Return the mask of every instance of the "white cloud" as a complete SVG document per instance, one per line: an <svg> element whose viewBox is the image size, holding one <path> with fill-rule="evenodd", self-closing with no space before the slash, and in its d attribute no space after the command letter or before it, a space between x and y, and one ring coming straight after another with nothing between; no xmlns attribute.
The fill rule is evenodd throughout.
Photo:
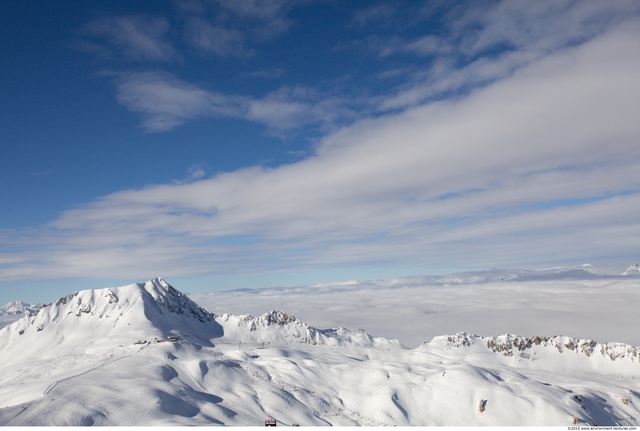
<svg viewBox="0 0 640 431"><path fill-rule="evenodd" d="M217 1L179 3L178 8L188 13L185 23L185 37L187 42L202 53L225 57L250 57L255 53L249 46L255 43L261 43L283 34L290 28L291 22L287 16L288 10L293 6L294 2L287 0L258 1L250 0L215 0Z"/></svg>
<svg viewBox="0 0 640 431"><path fill-rule="evenodd" d="M285 70L280 68L270 68L268 69L259 69L254 71L248 72L243 73L242 76L245 77L260 79L273 79L281 77L285 72Z"/></svg>
<svg viewBox="0 0 640 431"><path fill-rule="evenodd" d="M246 42L242 32L237 29L231 29L215 25L199 17L189 18L186 24L186 39L195 48L205 53L214 54L220 56L237 57L241 58L253 55L253 51L245 47Z"/></svg>
<svg viewBox="0 0 640 431"><path fill-rule="evenodd" d="M242 97L236 97L208 91L183 81L170 74L162 72L135 72L119 75L117 87L117 101L130 110L142 114L142 126L146 132L158 132L170 130L190 120L206 117L239 117L246 102Z"/></svg>
<svg viewBox="0 0 640 431"><path fill-rule="evenodd" d="M417 39L407 39L395 35L387 38L376 36L369 36L363 41L354 42L355 46L363 45L376 54L379 59L386 59L392 56L402 54L408 54L415 55L419 57L425 57L451 54L454 49L445 39L431 34L428 34Z"/></svg>
<svg viewBox="0 0 640 431"><path fill-rule="evenodd" d="M216 117L245 119L265 125L269 131L278 132L294 129L311 124L328 124L338 117L347 115L347 110L338 99L327 98L323 100L318 93L302 87L283 87L258 99L241 95L229 95L211 91L179 79L171 74L157 71L117 73L117 98L119 103L142 116L142 127L147 132L161 132L171 130L191 120Z"/></svg>
<svg viewBox="0 0 640 431"><path fill-rule="evenodd" d="M342 121L346 118L351 118L353 114L346 105L347 101L334 97L323 95L318 92L302 86L284 86L260 99L251 100L247 106L246 119L263 124L276 133L299 128L311 124L329 127L335 123Z"/></svg>
<svg viewBox="0 0 640 431"><path fill-rule="evenodd" d="M453 48L447 42L442 39L432 35L427 35L407 44L403 49L408 52L413 52L420 55L436 55L447 54L451 52Z"/></svg>
<svg viewBox="0 0 640 431"><path fill-rule="evenodd" d="M363 9L358 10L354 15L353 20L354 23L360 26L365 26L373 24L383 24L389 22L389 17L394 16L397 12L397 5L393 3L381 3L371 6L369 6Z"/></svg>
<svg viewBox="0 0 640 431"><path fill-rule="evenodd" d="M476 55L481 52L493 49L497 46L505 45L512 49L523 49L548 52L563 46L582 42L612 26L619 23L640 10L638 3L633 1L625 1L606 3L595 1L563 0L565 1L525 3L505 1L489 3L476 3L463 9L459 19L452 21L452 26L461 37L461 50L469 55Z"/></svg>
<svg viewBox="0 0 640 431"><path fill-rule="evenodd" d="M375 51L380 58L403 54L413 54L419 56L437 56L432 64L427 65L397 90L396 95L384 101L380 107L382 111L415 106L434 98L446 98L458 93L464 94L472 89L506 77L525 66L567 46L575 46L640 13L640 3L632 1L609 2L568 0L564 1L527 3L507 1L463 3L465 4L426 3L423 15L416 13L410 26L420 19L431 20L436 11L445 15L442 27L414 39L392 35L386 38L379 36L367 38L364 45ZM407 17L391 17L401 29L405 29Z"/></svg>
<svg viewBox="0 0 640 431"><path fill-rule="evenodd" d="M427 71L418 73L397 89L395 93L388 97L378 106L378 110L382 112L401 109L418 105L430 100L454 97L461 93L463 95L471 90L509 76L519 69L534 61L544 57L544 53L521 51L510 51L493 58L482 57L462 67L457 68L454 66L455 62L446 57L439 57Z"/></svg>
<svg viewBox="0 0 640 431"><path fill-rule="evenodd" d="M287 17L287 12L296 3L291 0L274 0L267 2L259 0L217 0L218 5L233 14L239 21L250 23L253 32L255 36L262 40L271 38L284 33L290 28L291 22Z"/></svg>
<svg viewBox="0 0 640 431"><path fill-rule="evenodd" d="M174 184L184 184L189 183L200 180L206 177L207 173L205 167L201 164L195 164L187 169L188 175L185 179L174 181Z"/></svg>
<svg viewBox="0 0 640 431"><path fill-rule="evenodd" d="M163 18L144 16L130 16L112 17L96 19L88 23L84 28L84 33L100 40L99 43L88 41L81 42L79 46L116 58L124 56L127 60L147 61L166 61L173 60L176 56L176 51L172 44L164 38L170 28L168 21Z"/></svg>
<svg viewBox="0 0 640 431"><path fill-rule="evenodd" d="M184 183L174 183L118 192L76 209L69 210L31 241L39 245L14 254L22 261L0 268L1 279L91 276L137 278L161 273L170 276L225 272L252 272L376 264L505 266L629 258L638 252L640 224L636 216L640 207L640 153L636 150L640 127L635 114L640 111L640 60L635 54L640 48L640 30L631 22L577 47L564 49L540 59L483 88L455 100L436 102L356 123L321 139L314 155L302 161L272 169L253 167ZM189 118L211 115L238 116L269 124L280 120L263 111L247 109L255 100L217 95L163 74L125 76L120 102L145 114L146 128L172 127ZM292 117L307 109L302 101L310 97L304 90L287 89L261 100L267 105L287 101Z"/></svg>

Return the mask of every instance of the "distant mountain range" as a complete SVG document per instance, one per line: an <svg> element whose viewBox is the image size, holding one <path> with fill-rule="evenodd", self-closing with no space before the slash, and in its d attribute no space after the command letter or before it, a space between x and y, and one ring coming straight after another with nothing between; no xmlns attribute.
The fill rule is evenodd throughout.
<svg viewBox="0 0 640 431"><path fill-rule="evenodd" d="M0 308L0 316L5 315L18 315L31 314L37 311L41 304L26 304L21 301L17 300L9 303L5 305Z"/></svg>
<svg viewBox="0 0 640 431"><path fill-rule="evenodd" d="M640 357L635 346L559 336L524 337L512 334L484 337L466 333L439 336L415 349L407 349L396 341L372 336L365 331L342 328L318 329L278 309L257 317L246 315L213 315L160 278L122 287L76 292L31 312L0 330L0 425L261 425L272 418L280 425L625 425L640 425Z"/></svg>
<svg viewBox="0 0 640 431"><path fill-rule="evenodd" d="M26 304L21 301L17 300L0 307L0 328L1 328L17 320L25 315L34 314L42 304Z"/></svg>

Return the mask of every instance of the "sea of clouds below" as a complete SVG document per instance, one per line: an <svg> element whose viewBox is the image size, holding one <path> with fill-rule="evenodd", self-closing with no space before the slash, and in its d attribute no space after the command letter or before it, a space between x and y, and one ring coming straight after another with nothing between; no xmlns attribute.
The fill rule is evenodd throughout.
<svg viewBox="0 0 640 431"><path fill-rule="evenodd" d="M640 334L638 330L637 311L640 305L640 277L601 276L582 279L569 278L494 280L460 283L460 280L435 280L428 277L416 277L385 281L351 282L299 287L228 291L190 295L198 304L215 313L248 314L258 316L273 309L280 309L317 328L331 328L341 326L351 329L364 329L372 335L398 340L406 346L412 348L429 341L435 336L465 332L488 336L510 333L528 337L562 335L602 342L620 342L640 347Z"/></svg>

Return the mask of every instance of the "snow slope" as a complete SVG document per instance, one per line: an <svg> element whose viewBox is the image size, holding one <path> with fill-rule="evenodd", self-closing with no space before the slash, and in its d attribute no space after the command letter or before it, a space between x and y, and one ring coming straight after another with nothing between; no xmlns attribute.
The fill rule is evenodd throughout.
<svg viewBox="0 0 640 431"><path fill-rule="evenodd" d="M280 310L254 317L246 315L212 315L160 278L142 284L74 293L0 330L0 425L260 425L270 416L283 425L636 425L640 424L640 359L636 347L620 343L604 343L558 336L521 337L516 335L485 337L464 333L436 337L414 349L404 348L400 343L343 328L319 330Z"/></svg>

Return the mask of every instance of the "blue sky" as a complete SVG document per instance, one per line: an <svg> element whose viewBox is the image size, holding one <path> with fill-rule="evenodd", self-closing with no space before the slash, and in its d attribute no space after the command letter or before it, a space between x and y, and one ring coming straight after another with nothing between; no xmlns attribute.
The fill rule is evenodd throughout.
<svg viewBox="0 0 640 431"><path fill-rule="evenodd" d="M161 275L183 290L192 291L301 284L504 267L528 267L637 261L640 249L640 120L640 4L636 1L459 1L372 1L256 0L118 1L42 1L0 2L1 77L0 84L0 300L51 301L73 290L137 282Z"/></svg>

